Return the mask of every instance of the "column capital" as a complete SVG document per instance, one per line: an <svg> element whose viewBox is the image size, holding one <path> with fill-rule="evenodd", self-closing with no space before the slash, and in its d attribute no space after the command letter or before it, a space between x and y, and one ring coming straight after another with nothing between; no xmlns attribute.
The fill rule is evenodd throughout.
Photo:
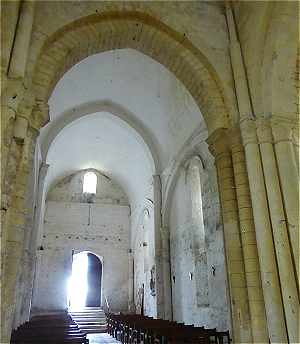
<svg viewBox="0 0 300 344"><path fill-rule="evenodd" d="M299 132L299 122L297 122L282 117L276 116L275 116L271 118L270 123L271 126L274 139L274 143L285 141L293 141L294 139L295 132Z"/></svg>
<svg viewBox="0 0 300 344"><path fill-rule="evenodd" d="M45 102L42 100L35 100L35 103L33 107L32 112L31 119L32 117L31 125L38 129L39 129L49 122L49 105Z"/></svg>
<svg viewBox="0 0 300 344"><path fill-rule="evenodd" d="M256 121L257 135L259 143L273 143L273 139L272 132L269 119L261 118L257 119Z"/></svg>

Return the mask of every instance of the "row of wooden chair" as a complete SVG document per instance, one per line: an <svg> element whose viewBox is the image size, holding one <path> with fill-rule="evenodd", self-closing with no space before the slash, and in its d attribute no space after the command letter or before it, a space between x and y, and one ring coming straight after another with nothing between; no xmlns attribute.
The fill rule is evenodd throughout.
<svg viewBox="0 0 300 344"><path fill-rule="evenodd" d="M89 340L86 338L86 334L81 331L78 326L68 314L64 312L55 314L35 316L30 319L30 321L23 324L13 331L11 338L11 344L43 344L41 343L50 344L88 344Z"/></svg>
<svg viewBox="0 0 300 344"><path fill-rule="evenodd" d="M230 343L230 338L229 331L221 332L214 329L207 329L203 327L196 327L192 325L187 325L177 322L151 318L146 316L132 314L128 315L122 314L107 314L108 328L108 333L124 344L181 344L185 343L198 344L217 344Z"/></svg>

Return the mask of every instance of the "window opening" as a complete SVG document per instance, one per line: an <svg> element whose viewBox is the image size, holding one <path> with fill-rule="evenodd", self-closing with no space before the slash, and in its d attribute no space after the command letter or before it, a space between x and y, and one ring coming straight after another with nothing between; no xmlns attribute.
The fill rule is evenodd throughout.
<svg viewBox="0 0 300 344"><path fill-rule="evenodd" d="M83 179L83 193L96 194L97 184L97 175L93 172L86 172Z"/></svg>

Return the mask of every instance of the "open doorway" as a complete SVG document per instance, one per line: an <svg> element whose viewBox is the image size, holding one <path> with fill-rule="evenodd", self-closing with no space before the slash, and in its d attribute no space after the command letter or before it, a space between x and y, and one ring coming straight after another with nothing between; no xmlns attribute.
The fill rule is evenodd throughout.
<svg viewBox="0 0 300 344"><path fill-rule="evenodd" d="M84 251L73 255L72 268L72 273L68 283L68 305L69 309L73 310L77 310L86 307L101 307L102 271L102 263L100 259L95 255L89 252Z"/></svg>

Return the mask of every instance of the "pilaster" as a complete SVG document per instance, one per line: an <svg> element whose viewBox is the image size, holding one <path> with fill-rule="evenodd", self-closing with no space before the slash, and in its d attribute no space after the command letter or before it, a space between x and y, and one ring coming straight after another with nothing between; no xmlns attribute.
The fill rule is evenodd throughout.
<svg viewBox="0 0 300 344"><path fill-rule="evenodd" d="M164 316L164 301L163 297L164 293L163 268L161 249L162 249L161 232L160 234L161 222L161 181L159 175L153 175L153 184L154 206L154 226L155 236L154 234L155 242L155 265L156 295L157 317L162 319Z"/></svg>
<svg viewBox="0 0 300 344"><path fill-rule="evenodd" d="M163 278L164 300L164 319L167 320L172 320L172 305L171 284L171 280L170 253L170 237L169 228L167 227L161 227L162 249L162 254L163 274Z"/></svg>
<svg viewBox="0 0 300 344"><path fill-rule="evenodd" d="M299 300L293 264L287 228L286 223L280 184L273 145L272 131L268 120L261 119L256 121L257 133L261 156L266 188L273 235L278 268L281 285L281 289L289 341L295 344L298 340L298 332Z"/></svg>
<svg viewBox="0 0 300 344"><path fill-rule="evenodd" d="M134 305L134 258L133 253L131 249L129 249L128 254L128 272L129 276L128 281L128 311L131 312L135 312Z"/></svg>
<svg viewBox="0 0 300 344"><path fill-rule="evenodd" d="M223 222L225 248L227 268L227 273L230 297L233 334L233 342L240 343L244 342L249 343L253 342L251 328L249 306L242 246L240 234L238 212L238 208L235 190L233 167L228 136L227 135L226 129L219 129L208 138L209 148L215 158L215 163L217 171Z"/></svg>
<svg viewBox="0 0 300 344"><path fill-rule="evenodd" d="M258 257L257 247L251 201L244 149L241 138L239 128L234 128L229 131L230 144L232 155L235 187L237 198L240 228L241 238L242 244L248 295L251 320L251 324L254 343L267 343L269 339L267 325L265 307L263 295Z"/></svg>
<svg viewBox="0 0 300 344"><path fill-rule="evenodd" d="M26 201L26 193L28 186L28 179L33 167L33 162L36 139L38 135L38 131L28 125L24 139L21 143L14 140L11 149L11 153L15 153L11 162L17 162L11 166L11 172L14 176L14 182L7 195L9 200L5 218L5 225L2 232L4 242L3 253L3 275L2 277L5 282L2 288L2 297L3 303L2 308L5 312L2 319L2 332L3 336L2 340L9 342L9 338L12 327L16 301L16 289L18 276L20 267L20 263L24 250L24 239L25 223L28 212ZM6 177L5 182L9 182Z"/></svg>
<svg viewBox="0 0 300 344"><path fill-rule="evenodd" d="M299 173L298 168L299 156L296 155L295 146L297 146L294 136L297 131L299 134L299 126L296 124L278 117L273 117L270 122L272 132L279 177L283 200L285 215L286 213L286 225L288 229L289 237L292 249L294 266L297 274L297 280L299 280L299 244L300 246L299 237Z"/></svg>
<svg viewBox="0 0 300 344"><path fill-rule="evenodd" d="M280 286L275 253L272 230L269 214L269 209L261 158L257 139L255 121L249 119L241 121L240 125L242 138L245 151L246 162L248 175L255 228L256 238L260 267L263 292L267 319L269 336L271 343L282 343L287 342L287 337Z"/></svg>

